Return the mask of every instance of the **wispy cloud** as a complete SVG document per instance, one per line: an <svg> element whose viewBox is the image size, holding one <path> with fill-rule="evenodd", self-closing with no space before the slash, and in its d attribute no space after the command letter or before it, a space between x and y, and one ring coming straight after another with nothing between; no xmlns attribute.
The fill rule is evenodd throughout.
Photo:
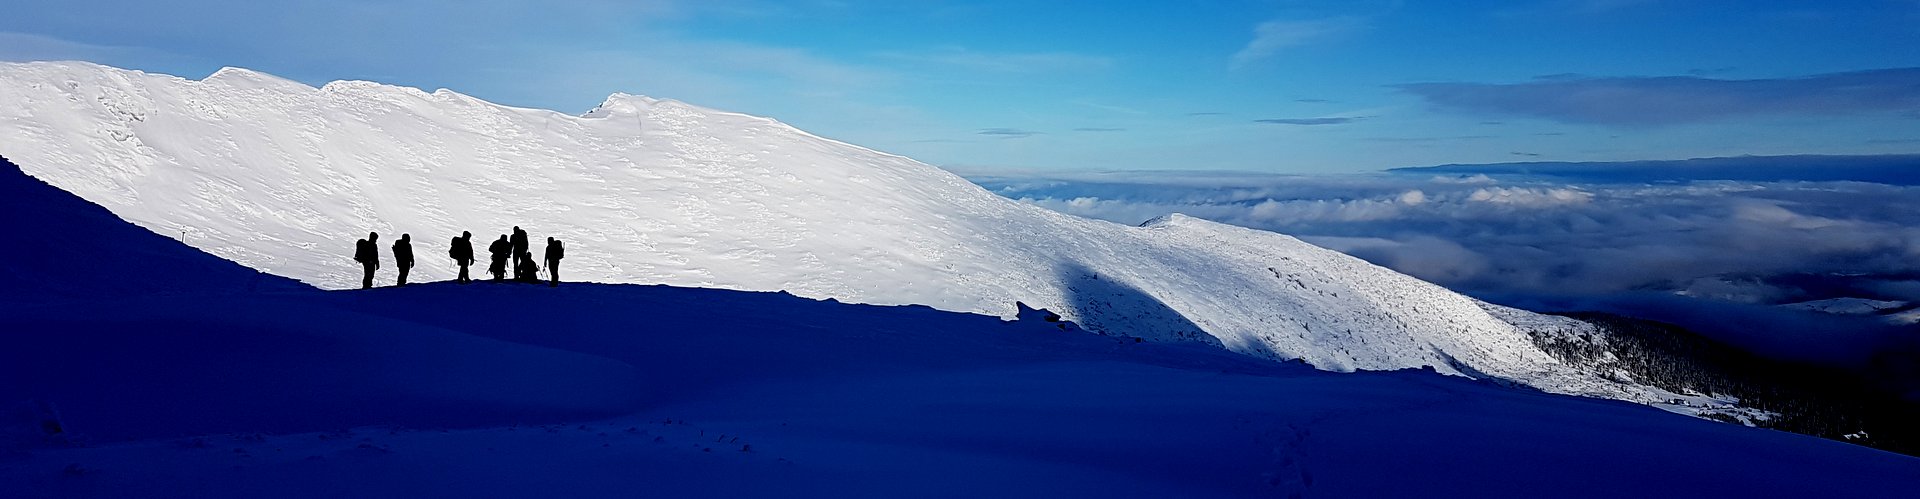
<svg viewBox="0 0 1920 499"><path fill-rule="evenodd" d="M1689 75L1705 77L1733 72L1739 68L1730 66L1721 66L1723 67L1705 68L1696 68L1686 71Z"/></svg>
<svg viewBox="0 0 1920 499"><path fill-rule="evenodd" d="M1145 116L1153 113L1132 107L1102 103L1089 100L1075 100L1073 104L1102 112L1135 116Z"/></svg>
<svg viewBox="0 0 1920 499"><path fill-rule="evenodd" d="M1421 143L1455 141L1480 140L1498 138L1493 135L1461 135L1457 136L1408 137L1371 137L1363 138L1362 140L1373 142L1404 143Z"/></svg>
<svg viewBox="0 0 1920 499"><path fill-rule="evenodd" d="M1730 80L1688 76L1596 78L1592 77L1555 78L1519 83L1415 83L1397 87L1419 97L1437 108L1476 114L1532 117L1562 122L1633 127L1705 122L1755 115L1842 115L1920 109L1920 67L1823 74L1797 78Z"/></svg>
<svg viewBox="0 0 1920 499"><path fill-rule="evenodd" d="M1007 73L1026 73L1099 70L1113 66L1113 59L1109 57L1065 52L984 52L961 47L943 47L921 51L896 51L882 52L876 55L883 59L913 63L939 65L968 70Z"/></svg>
<svg viewBox="0 0 1920 499"><path fill-rule="evenodd" d="M1920 176L1914 173L1920 166L1920 154L1903 155L1829 156L1820 155L1704 158L1681 160L1610 162L1537 162L1467 165L1451 165L1396 169L1391 171L1413 174L1478 175L1517 175L1589 183L1657 183L1694 181L1807 182L1861 182L1920 187Z"/></svg>
<svg viewBox="0 0 1920 499"><path fill-rule="evenodd" d="M584 50L535 58L510 68L513 78L499 78L501 87L479 89L506 95L506 102L540 99L553 92L604 93L613 90L668 96L703 105L737 109L781 109L794 99L806 99L833 107L842 115L874 112L854 107L855 99L834 99L854 92L875 92L899 81L898 73L849 63L801 49L729 42L661 37L645 42L654 50L640 51L612 50Z"/></svg>
<svg viewBox="0 0 1920 499"><path fill-rule="evenodd" d="M1660 3L1660 0L1563 0L1558 2L1564 9L1578 13L1600 13L1611 12L1636 7Z"/></svg>
<svg viewBox="0 0 1920 499"><path fill-rule="evenodd" d="M1354 31L1364 25L1358 17L1336 17L1332 18L1309 20L1297 20L1277 19L1261 23L1254 28L1253 39L1230 58L1230 68L1240 69L1272 57L1286 49L1320 41Z"/></svg>
<svg viewBox="0 0 1920 499"><path fill-rule="evenodd" d="M976 134L1002 138L1025 138L1041 134L1042 132L1013 128L988 128L975 131Z"/></svg>
<svg viewBox="0 0 1920 499"><path fill-rule="evenodd" d="M1495 11L1494 15L1502 17L1527 17L1550 16L1558 17L1573 16L1589 16L1609 14L1630 9L1662 3L1664 0L1545 0L1537 3L1518 5Z"/></svg>
<svg viewBox="0 0 1920 499"><path fill-rule="evenodd" d="M1363 119L1362 117L1318 117L1314 118L1280 118L1258 119L1252 121L1259 123L1286 125L1313 126L1322 125L1334 125L1350 123Z"/></svg>
<svg viewBox="0 0 1920 499"><path fill-rule="evenodd" d="M99 45L76 42L44 35L8 32L0 32L0 61L73 60L111 60L121 58L143 57L149 59L168 56L154 50L132 47Z"/></svg>

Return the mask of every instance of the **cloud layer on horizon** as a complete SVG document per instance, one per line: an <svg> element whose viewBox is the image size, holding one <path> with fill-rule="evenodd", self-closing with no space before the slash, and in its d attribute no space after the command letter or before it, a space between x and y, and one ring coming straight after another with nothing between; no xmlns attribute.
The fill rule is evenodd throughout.
<svg viewBox="0 0 1920 499"><path fill-rule="evenodd" d="M1569 123L1633 127L1695 123L1764 115L1839 115L1881 112L1920 112L1920 68L1895 68L1783 78L1734 80L1683 76L1649 77L1591 77L1576 75L1557 75L1520 83L1437 82L1399 85L1398 89L1416 96L1437 108L1476 114L1531 117Z"/></svg>
<svg viewBox="0 0 1920 499"><path fill-rule="evenodd" d="M1854 182L1799 182L1706 181L1658 184L1586 183L1560 178L1476 174L1280 175L1135 172L969 177L1004 196L1067 213L1131 224L1171 212L1284 233L1489 300L1539 309L1598 309L1662 319L1700 328L1714 328L1711 316L1686 317L1674 303L1699 302L1771 314L1771 305L1843 295L1920 302L1920 187ZM1812 345L1773 341L1750 345L1796 355L1836 358L1862 354L1883 338L1864 332L1858 343ZM1873 321L1835 322L1797 312L1783 314L1849 331L1883 328Z"/></svg>

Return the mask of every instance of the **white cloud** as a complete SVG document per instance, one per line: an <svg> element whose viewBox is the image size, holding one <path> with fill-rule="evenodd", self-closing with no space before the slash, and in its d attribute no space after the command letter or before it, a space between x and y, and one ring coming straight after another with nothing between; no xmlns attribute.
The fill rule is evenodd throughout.
<svg viewBox="0 0 1920 499"><path fill-rule="evenodd" d="M1828 228L1846 224L1849 222L1822 217L1800 214L1774 203L1762 202L1749 202L1736 205L1733 213L1739 220L1769 224L1804 230Z"/></svg>
<svg viewBox="0 0 1920 499"><path fill-rule="evenodd" d="M1291 234L1465 291L1520 296L1560 295L1589 296L1656 290L1704 292L1724 276L1901 276L1920 272L1920 188L1856 182L1706 182L1646 184L1567 183L1565 179L1503 175L1498 186L1411 175L1296 176L1239 174L1108 173L1037 175L1021 178L973 178L1004 195L1064 212L1132 224L1173 211L1225 223ZM1759 282L1749 295L1771 299L1810 298L1793 285Z"/></svg>
<svg viewBox="0 0 1920 499"><path fill-rule="evenodd" d="M1594 194L1573 188L1517 188L1490 187L1475 190L1468 196L1468 200L1476 202L1523 207L1546 207L1583 204L1591 202Z"/></svg>
<svg viewBox="0 0 1920 499"><path fill-rule="evenodd" d="M1285 49L1315 42L1352 31L1360 27L1363 23L1356 17L1337 17L1317 20L1293 20L1277 19L1261 23L1254 28L1254 37L1247 45L1231 57L1231 68L1239 69L1271 57Z"/></svg>
<svg viewBox="0 0 1920 499"><path fill-rule="evenodd" d="M1396 200L1374 199L1344 200L1275 200L1269 199L1251 207L1247 214L1250 219L1270 224L1290 224L1310 222L1359 222L1398 219L1403 215L1401 203Z"/></svg>
<svg viewBox="0 0 1920 499"><path fill-rule="evenodd" d="M1432 177L1431 181L1439 183L1474 184L1493 184L1498 182L1485 174L1475 173L1477 174L1452 176L1436 176Z"/></svg>

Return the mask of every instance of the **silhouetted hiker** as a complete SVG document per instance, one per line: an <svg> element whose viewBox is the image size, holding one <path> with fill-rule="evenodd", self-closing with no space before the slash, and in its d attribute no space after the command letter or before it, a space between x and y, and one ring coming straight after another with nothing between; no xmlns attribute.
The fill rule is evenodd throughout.
<svg viewBox="0 0 1920 499"><path fill-rule="evenodd" d="M397 286L404 286L409 272L414 263L414 257L410 241L410 234L404 233L392 246L398 274Z"/></svg>
<svg viewBox="0 0 1920 499"><path fill-rule="evenodd" d="M449 252L449 256L456 261L459 271L456 281L462 284L470 282L468 267L474 262L473 249L470 243L471 237L470 232L463 231L461 236L453 238Z"/></svg>
<svg viewBox="0 0 1920 499"><path fill-rule="evenodd" d="M527 255L530 247L527 233L517 226L514 226L512 230L511 243L511 255L515 258L514 267L517 270L519 266L523 261L522 256Z"/></svg>
<svg viewBox="0 0 1920 499"><path fill-rule="evenodd" d="M489 245L489 250L491 257L491 263L488 271L493 275L493 280L502 280L507 270L507 263L510 258L511 245L508 235L501 235L499 239Z"/></svg>
<svg viewBox="0 0 1920 499"><path fill-rule="evenodd" d="M368 238L357 240L354 260L363 264L364 271L363 282L363 289L371 288L375 271L378 267L377 233L370 232Z"/></svg>
<svg viewBox="0 0 1920 499"><path fill-rule="evenodd" d="M531 254L523 251L518 258L518 264L515 269L515 274L514 279L517 281L537 283L539 268L531 258Z"/></svg>
<svg viewBox="0 0 1920 499"><path fill-rule="evenodd" d="M564 256L564 249L562 243L553 237L549 237L545 251L545 259L550 281L550 287L557 287L559 265L560 261Z"/></svg>

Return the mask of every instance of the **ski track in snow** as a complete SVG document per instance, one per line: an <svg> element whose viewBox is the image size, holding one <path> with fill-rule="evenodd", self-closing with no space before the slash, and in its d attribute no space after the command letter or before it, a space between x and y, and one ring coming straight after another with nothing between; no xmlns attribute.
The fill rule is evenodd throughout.
<svg viewBox="0 0 1920 499"><path fill-rule="evenodd" d="M1658 389L1617 382L1563 365L1530 343L1527 334L1480 303L1437 286L1287 236L1172 215L1135 227L1073 217L1001 198L943 170L912 160L814 136L769 119L705 109L678 102L618 94L583 116L497 105L444 89L432 92L360 81L337 81L318 88L244 69L226 68L200 81L81 63L0 63L0 126L0 152L30 174L106 207L133 223L250 267L334 290L356 286L361 270L349 259L354 240L373 230L382 234L383 282L392 279L389 245L403 232L414 236L415 281L448 279L455 271L445 252L448 238L470 229L477 252L514 224L529 230L536 255L549 235L568 241L563 279L769 291L871 304L923 304L944 310L1013 317L1016 301L1049 309L1094 331L1159 340L1201 341L1272 359L1300 359L1327 371L1384 370L1431 366L1444 373L1497 377L1555 392L1655 403L1676 397ZM1553 320L1514 310L1521 322Z"/></svg>

